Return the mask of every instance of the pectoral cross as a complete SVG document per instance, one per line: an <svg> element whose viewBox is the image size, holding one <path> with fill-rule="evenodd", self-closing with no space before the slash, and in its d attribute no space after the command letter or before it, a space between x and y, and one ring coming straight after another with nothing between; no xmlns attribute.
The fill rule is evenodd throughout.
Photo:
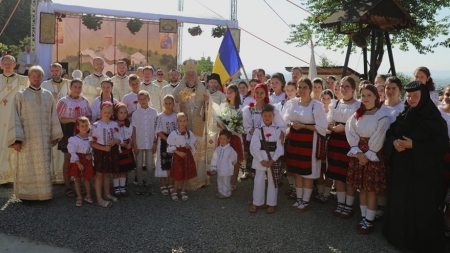
<svg viewBox="0 0 450 253"><path fill-rule="evenodd" d="M10 84L7 88L8 91L12 90L12 86Z"/></svg>
<svg viewBox="0 0 450 253"><path fill-rule="evenodd" d="M6 105L8 101L6 98L1 101L2 102L3 102L5 106L6 106Z"/></svg>

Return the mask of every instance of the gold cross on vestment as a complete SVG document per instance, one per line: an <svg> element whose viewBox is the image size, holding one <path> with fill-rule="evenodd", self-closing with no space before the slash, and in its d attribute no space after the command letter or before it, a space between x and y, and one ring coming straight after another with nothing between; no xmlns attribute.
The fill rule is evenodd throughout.
<svg viewBox="0 0 450 253"><path fill-rule="evenodd" d="M7 104L8 100L6 98L1 101L2 102L3 102L5 106Z"/></svg>
<svg viewBox="0 0 450 253"><path fill-rule="evenodd" d="M7 87L8 92L9 91L12 90L12 86L10 85L8 86Z"/></svg>

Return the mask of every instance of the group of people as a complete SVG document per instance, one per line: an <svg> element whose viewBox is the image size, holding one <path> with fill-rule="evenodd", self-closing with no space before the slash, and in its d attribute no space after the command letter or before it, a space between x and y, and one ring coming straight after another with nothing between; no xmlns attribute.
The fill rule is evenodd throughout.
<svg viewBox="0 0 450 253"><path fill-rule="evenodd" d="M217 174L217 199L229 198L236 188L240 169L245 169L241 179L254 177L254 187L249 212L254 213L265 206L268 214L276 212L278 193L285 172L289 185L286 194L295 199L291 208L300 214L311 209L313 188L317 189L316 201L327 203L334 184L338 203L332 215L346 219L354 215L355 196L358 190L361 216L356 228L360 234L372 233L376 217L384 220L383 233L394 246L424 252L442 252L444 248L444 198L450 184L450 157L449 146L450 124L450 87L445 88L442 101L436 101L435 88L428 69L421 66L414 71L417 80L405 85L396 77L377 76L374 84L364 81L359 84L351 77L319 79L311 80L302 76L301 68L293 67L291 80L287 81L282 73L274 73L267 82L264 69L256 69L251 80L223 86L219 75L211 73L204 84L197 77L197 63L194 59L183 62L185 74L182 80L177 70L169 71L169 83L163 80L164 70L156 70L157 79L152 82L154 70L150 65L142 69L142 79L136 75L126 76L126 62L117 62L117 74L112 78L103 75L104 60L98 57L93 60L94 73L84 79L61 79L61 65L55 63L50 66L51 79L43 83L44 71L38 66L29 67L28 78L13 73L15 59L11 55L2 58L3 75L0 81L0 100L8 117L2 117L0 172L14 171L15 196L23 201L52 199L52 181L63 177L66 197L76 197L76 206L93 202L90 179L94 178L96 201L100 207L109 207L121 197L129 195L127 174L136 168L135 195L153 195L152 177L160 178L160 192L175 201L188 201L187 192L209 185L211 172ZM75 193L71 187L70 177L74 178ZM232 115L227 121L219 115ZM402 102L401 93L403 89L407 92ZM111 173L114 193L110 188ZM84 183L84 199L81 184L82 179Z"/></svg>

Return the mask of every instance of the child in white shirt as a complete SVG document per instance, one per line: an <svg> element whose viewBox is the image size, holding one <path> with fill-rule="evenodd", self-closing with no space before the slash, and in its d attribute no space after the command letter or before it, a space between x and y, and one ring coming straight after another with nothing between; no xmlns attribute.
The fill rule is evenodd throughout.
<svg viewBox="0 0 450 253"><path fill-rule="evenodd" d="M217 175L218 192L216 195L216 197L221 199L231 197L231 186L230 181L234 170L234 166L237 161L237 154L234 150L229 144L232 133L226 129L222 129L219 134L219 139L220 145L216 148L214 153L212 157L211 166L210 166L212 171L217 171Z"/></svg>

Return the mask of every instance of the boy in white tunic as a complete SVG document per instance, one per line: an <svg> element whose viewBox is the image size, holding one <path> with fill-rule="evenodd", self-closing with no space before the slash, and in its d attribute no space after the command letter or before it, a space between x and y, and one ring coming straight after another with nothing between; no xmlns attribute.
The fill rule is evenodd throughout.
<svg viewBox="0 0 450 253"><path fill-rule="evenodd" d="M237 160L237 154L234 150L229 144L232 133L226 129L222 129L219 134L219 139L220 145L216 148L212 157L211 165L210 167L212 171L217 171L218 177L217 175L218 192L216 195L216 197L221 199L231 197L231 184L230 184L234 169L234 165L236 164Z"/></svg>
<svg viewBox="0 0 450 253"><path fill-rule="evenodd" d="M256 171L254 180L253 201L252 205L249 211L252 213L256 212L258 208L266 203L269 207L266 212L270 214L274 213L277 202L277 196L278 192L277 183L280 176L281 178L281 169L279 175L275 175L272 167L279 157L284 154L284 149L281 140L282 130L273 124L274 114L275 109L273 105L267 104L263 107L261 116L263 121L260 128L254 130L250 145L250 151L253 157L252 167ZM267 198L265 198L266 173L267 171Z"/></svg>

